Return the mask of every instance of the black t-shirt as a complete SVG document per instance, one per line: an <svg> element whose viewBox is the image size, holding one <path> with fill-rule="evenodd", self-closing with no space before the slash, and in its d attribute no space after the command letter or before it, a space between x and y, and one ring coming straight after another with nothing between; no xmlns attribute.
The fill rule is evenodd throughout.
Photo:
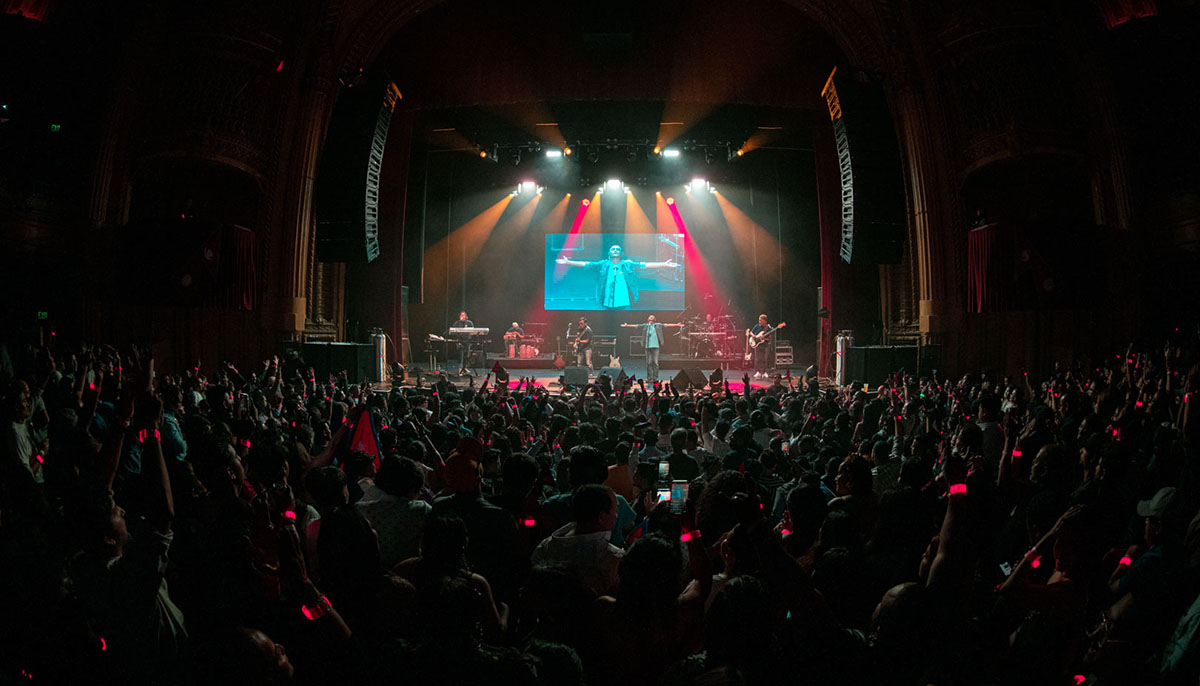
<svg viewBox="0 0 1200 686"><path fill-rule="evenodd" d="M577 345L580 350L586 349L590 347L592 335L592 330L589 326L585 326L578 334L576 338Z"/></svg>
<svg viewBox="0 0 1200 686"><path fill-rule="evenodd" d="M700 468L693 458L685 454L671 454L668 458L670 476L672 480L684 480L691 481L700 476L701 472Z"/></svg>

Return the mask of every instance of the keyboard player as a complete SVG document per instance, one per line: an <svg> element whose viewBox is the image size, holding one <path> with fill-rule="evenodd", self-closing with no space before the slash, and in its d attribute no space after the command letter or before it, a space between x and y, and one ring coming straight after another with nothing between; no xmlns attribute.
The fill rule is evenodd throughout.
<svg viewBox="0 0 1200 686"><path fill-rule="evenodd" d="M451 334L447 329L446 336L455 340L459 351L460 361L459 375L467 375L471 372L467 369L467 365L472 349L472 342L469 336L462 337ZM469 319L466 311L461 311L458 316L458 319L452 324L451 329L460 328L474 328L473 322Z"/></svg>

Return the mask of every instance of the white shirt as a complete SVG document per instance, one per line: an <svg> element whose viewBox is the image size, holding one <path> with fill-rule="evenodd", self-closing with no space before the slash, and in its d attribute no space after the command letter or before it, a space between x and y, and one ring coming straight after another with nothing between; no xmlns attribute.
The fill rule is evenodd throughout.
<svg viewBox="0 0 1200 686"><path fill-rule="evenodd" d="M9 440L10 447L24 465L33 475L36 483L44 483L43 473L41 469L34 473L31 464L34 459L34 447L32 435L30 431L28 420L24 422L12 422Z"/></svg>
<svg viewBox="0 0 1200 686"><path fill-rule="evenodd" d="M539 544L531 556L533 565L557 564L568 568L590 589L598 595L614 592L618 585L617 569L624 552L609 542L611 531L603 531L580 535L575 533L575 523L570 523L557 530Z"/></svg>

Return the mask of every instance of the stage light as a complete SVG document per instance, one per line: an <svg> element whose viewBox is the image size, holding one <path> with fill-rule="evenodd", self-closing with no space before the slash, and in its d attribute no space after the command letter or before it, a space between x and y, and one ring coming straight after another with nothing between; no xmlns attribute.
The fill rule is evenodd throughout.
<svg viewBox="0 0 1200 686"><path fill-rule="evenodd" d="M666 158L679 158L681 154L680 150L676 149L666 149L662 151L662 156Z"/></svg>
<svg viewBox="0 0 1200 686"><path fill-rule="evenodd" d="M586 207L591 205L590 204L590 200L586 198L584 198L581 202L582 206Z"/></svg>
<svg viewBox="0 0 1200 686"><path fill-rule="evenodd" d="M666 200L666 204L669 205L674 205L676 200L672 197L667 197Z"/></svg>
<svg viewBox="0 0 1200 686"><path fill-rule="evenodd" d="M609 189L618 190L622 188L622 182L618 179L610 179L606 182L605 187Z"/></svg>
<svg viewBox="0 0 1200 686"><path fill-rule="evenodd" d="M707 186L707 182L705 179L696 177L692 179L690 184L691 188L695 190L699 190Z"/></svg>
<svg viewBox="0 0 1200 686"><path fill-rule="evenodd" d="M478 154L480 158L485 159L488 157L488 153L484 150L480 149L482 150L479 150Z"/></svg>
<svg viewBox="0 0 1200 686"><path fill-rule="evenodd" d="M523 181L518 185L517 192L521 193L525 193L534 192L537 190L537 185L535 181L527 180Z"/></svg>
<svg viewBox="0 0 1200 686"><path fill-rule="evenodd" d="M563 157L563 151L551 149L545 151L545 156L548 158L559 158Z"/></svg>
<svg viewBox="0 0 1200 686"><path fill-rule="evenodd" d="M736 155L739 157L743 156L745 153L744 149L740 148L736 151Z"/></svg>
<svg viewBox="0 0 1200 686"><path fill-rule="evenodd" d="M573 149L568 146L562 150L564 156L569 157L573 154Z"/></svg>
<svg viewBox="0 0 1200 686"><path fill-rule="evenodd" d="M662 151L661 147L656 145L653 149L653 154L657 155L661 155Z"/></svg>

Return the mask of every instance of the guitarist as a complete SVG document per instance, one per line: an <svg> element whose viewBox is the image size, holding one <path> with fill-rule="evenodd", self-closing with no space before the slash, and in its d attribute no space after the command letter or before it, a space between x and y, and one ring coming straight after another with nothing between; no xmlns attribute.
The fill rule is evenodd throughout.
<svg viewBox="0 0 1200 686"><path fill-rule="evenodd" d="M579 320L579 330L575 337L574 346L577 362L582 364L590 369L592 368L592 331L586 318L582 317Z"/></svg>
<svg viewBox="0 0 1200 686"><path fill-rule="evenodd" d="M751 344L757 346L752 349L753 366L755 371L754 378L769 378L768 355L768 346L766 342L766 337L769 331L768 318L766 314L760 314L756 325L747 331L747 335Z"/></svg>
<svg viewBox="0 0 1200 686"><path fill-rule="evenodd" d="M659 362L659 354L665 338L664 327L682 327L683 323L663 324L656 323L654 315L650 315L645 324L635 324L621 323L621 328L636 328L641 330L644 340L647 368L647 380L653 382L658 380Z"/></svg>

